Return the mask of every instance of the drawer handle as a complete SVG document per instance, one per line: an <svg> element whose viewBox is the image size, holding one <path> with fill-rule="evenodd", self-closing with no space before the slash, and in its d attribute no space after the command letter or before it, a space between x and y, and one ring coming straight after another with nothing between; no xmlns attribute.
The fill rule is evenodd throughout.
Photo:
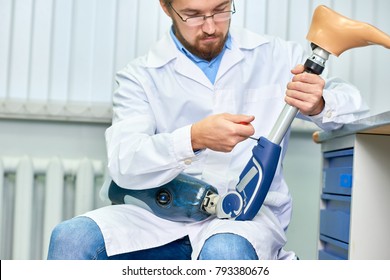
<svg viewBox="0 0 390 280"><path fill-rule="evenodd" d="M351 188L352 186L352 175L350 174L340 174L340 186L343 187Z"/></svg>

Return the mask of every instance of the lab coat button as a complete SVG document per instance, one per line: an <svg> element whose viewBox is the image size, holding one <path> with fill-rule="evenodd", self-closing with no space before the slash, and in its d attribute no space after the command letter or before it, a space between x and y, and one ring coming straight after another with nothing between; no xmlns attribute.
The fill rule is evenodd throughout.
<svg viewBox="0 0 390 280"><path fill-rule="evenodd" d="M189 165L193 162L192 161L191 159L187 159L183 162L187 165Z"/></svg>
<svg viewBox="0 0 390 280"><path fill-rule="evenodd" d="M330 110L326 112L326 116L327 118L331 118L332 116L332 112Z"/></svg>

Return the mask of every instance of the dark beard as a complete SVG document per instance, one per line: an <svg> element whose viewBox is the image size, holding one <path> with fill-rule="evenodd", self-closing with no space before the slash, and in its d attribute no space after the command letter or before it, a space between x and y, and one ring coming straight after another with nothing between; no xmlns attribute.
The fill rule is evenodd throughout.
<svg viewBox="0 0 390 280"><path fill-rule="evenodd" d="M205 60L210 61L214 58L220 54L223 49L227 39L227 33L225 36L221 42L221 43L214 47L211 47L206 50L203 50L193 45L192 45L187 41L185 39L180 31L177 27L177 26L174 20L173 23L173 31L177 38L188 51L192 54L200 58ZM212 37L215 35L211 35L205 34L199 39L209 38L207 37Z"/></svg>

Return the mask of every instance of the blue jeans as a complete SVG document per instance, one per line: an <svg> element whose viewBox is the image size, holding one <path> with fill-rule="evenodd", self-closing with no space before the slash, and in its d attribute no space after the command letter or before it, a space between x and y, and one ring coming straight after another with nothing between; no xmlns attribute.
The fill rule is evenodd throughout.
<svg viewBox="0 0 390 280"><path fill-rule="evenodd" d="M111 256L107 256L104 240L100 229L94 221L87 217L78 217L61 223L53 230L50 242L48 254L48 259L57 260L137 260L191 260L192 248L188 236L159 247ZM214 235L207 239L200 253L198 259L205 260L249 260L258 259L257 255L252 245L244 238L238 235L227 233Z"/></svg>

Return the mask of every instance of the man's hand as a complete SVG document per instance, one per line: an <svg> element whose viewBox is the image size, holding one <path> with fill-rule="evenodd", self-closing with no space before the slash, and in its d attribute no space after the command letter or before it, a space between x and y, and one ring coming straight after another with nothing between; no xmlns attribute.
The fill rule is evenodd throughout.
<svg viewBox="0 0 390 280"><path fill-rule="evenodd" d="M295 75L292 80L292 81L288 83L286 92L285 101L286 103L299 109L302 114L311 116L319 114L323 109L325 105L325 102L322 96L325 82L319 75L307 73L304 73L304 65L297 65L291 72Z"/></svg>
<svg viewBox="0 0 390 280"><path fill-rule="evenodd" d="M229 152L240 142L245 140L255 132L254 128L250 123L254 120L254 116L242 115L236 115L224 113L222 114L212 115L192 125L191 130L192 146L194 151L208 148L215 151L225 152Z"/></svg>

